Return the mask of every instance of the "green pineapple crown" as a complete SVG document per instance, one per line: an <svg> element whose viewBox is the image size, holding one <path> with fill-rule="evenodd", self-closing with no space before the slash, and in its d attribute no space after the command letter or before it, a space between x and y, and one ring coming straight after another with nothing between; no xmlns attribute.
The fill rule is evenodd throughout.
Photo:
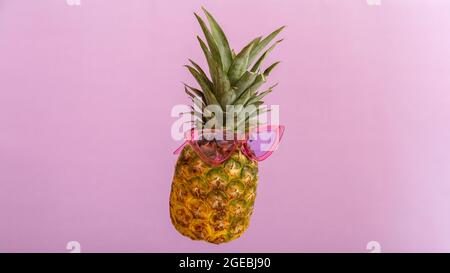
<svg viewBox="0 0 450 273"><path fill-rule="evenodd" d="M247 123L251 118L256 118L266 110L259 107L264 104L263 98L272 91L276 84L263 91L258 90L266 81L270 73L280 62L276 62L262 70L262 63L268 55L282 40L275 41L270 47L266 49L276 36L283 30L284 26L279 28L264 38L258 37L252 40L237 54L231 49L224 32L212 15L203 6L202 8L209 23L210 29L198 15L194 13L200 25L206 39L206 44L198 35L197 38L207 61L210 78L197 63L189 59L191 65L185 65L200 86L200 90L185 84L185 91L192 99L196 107L191 107L191 114L196 117L195 124L197 128L205 125L209 120L214 119L220 120L219 124L225 124L225 127L230 126L234 130L238 125L245 124L245 128L249 128ZM204 109L208 106L214 106L225 114L220 117ZM229 106L235 107L232 114L228 110ZM229 118L233 119L232 123Z"/></svg>

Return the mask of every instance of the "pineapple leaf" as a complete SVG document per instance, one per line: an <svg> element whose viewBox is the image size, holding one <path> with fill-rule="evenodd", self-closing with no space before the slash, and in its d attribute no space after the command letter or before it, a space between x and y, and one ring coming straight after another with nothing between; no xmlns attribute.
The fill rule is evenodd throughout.
<svg viewBox="0 0 450 273"><path fill-rule="evenodd" d="M192 98L194 97L189 97L189 98L193 104L200 107L200 108L204 106L206 106L201 100L196 97Z"/></svg>
<svg viewBox="0 0 450 273"><path fill-rule="evenodd" d="M251 124L247 124L248 121L250 121L250 119L257 117L259 114L260 116L260 111L259 107L256 107L250 112L245 111L248 109L243 108L237 115L237 126L235 126L239 128L244 122L244 124L246 127Z"/></svg>
<svg viewBox="0 0 450 273"><path fill-rule="evenodd" d="M234 100L235 96L233 91L230 87L230 83L227 76L224 74L219 74L222 76L219 78L220 84L220 94L219 99L221 103L222 108L225 109L226 109L226 107L229 103L231 99Z"/></svg>
<svg viewBox="0 0 450 273"><path fill-rule="evenodd" d="M265 70L263 74L264 74L265 78L266 76L267 78L272 71L280 62L279 60L278 62L276 62L270 66Z"/></svg>
<svg viewBox="0 0 450 273"><path fill-rule="evenodd" d="M207 27L204 21L195 13L194 13L201 27L207 41L209 48L214 59L221 67L222 65L221 58L219 50L215 41L211 33Z"/></svg>
<svg viewBox="0 0 450 273"><path fill-rule="evenodd" d="M236 84L235 89L236 90L234 90L237 97L238 97L249 87L253 84L255 80L258 75L258 73L249 71L246 71Z"/></svg>
<svg viewBox="0 0 450 273"><path fill-rule="evenodd" d="M188 59L189 61L193 66L204 78L209 80L208 76L206 74L200 66L192 60L190 59ZM210 85L211 87L213 86L211 85Z"/></svg>
<svg viewBox="0 0 450 273"><path fill-rule="evenodd" d="M229 45L228 41L225 34L222 29L214 18L206 9L202 7L203 10L206 16L211 28L211 33L213 37L217 44L219 52L221 57L223 69L226 73L227 72L232 62L232 54Z"/></svg>
<svg viewBox="0 0 450 273"><path fill-rule="evenodd" d="M281 27L270 34L259 43L253 48L249 58L249 64L251 64L258 54L275 38L285 27L286 26L283 26Z"/></svg>
<svg viewBox="0 0 450 273"><path fill-rule="evenodd" d="M231 105L236 98L236 94L235 94L234 90L230 89L220 98L221 106L222 104L222 109L226 110L227 105Z"/></svg>
<svg viewBox="0 0 450 273"><path fill-rule="evenodd" d="M261 37L259 37L253 40L238 53L233 62L228 72L228 76L230 79L231 84L235 84L241 77L245 72L247 70L250 52L251 52L253 47L260 41Z"/></svg>
<svg viewBox="0 0 450 273"><path fill-rule="evenodd" d="M209 91L205 91L205 95L207 102L208 105L220 105L216 97L212 92L208 90Z"/></svg>
<svg viewBox="0 0 450 273"><path fill-rule="evenodd" d="M195 95L196 96L201 98L202 102L206 102L205 96L203 92L184 83L182 84L184 84L186 93L190 93Z"/></svg>
<svg viewBox="0 0 450 273"><path fill-rule="evenodd" d="M252 95L256 94L257 91L260 86L266 82L266 75L264 74L258 74L254 82L246 91L249 90L251 92L251 96Z"/></svg>
<svg viewBox="0 0 450 273"><path fill-rule="evenodd" d="M277 44L281 43L283 41L282 39L277 41L269 48L269 49L264 52L254 65L251 70L253 72L257 71L260 67L265 58L266 58L271 51L275 48Z"/></svg>
<svg viewBox="0 0 450 273"><path fill-rule="evenodd" d="M265 124L265 123L258 120L252 121L250 120L252 120L264 113L272 111L271 110L271 109L267 107L261 107L264 103L261 101L254 103L255 107L256 105L256 110L254 110L244 117L246 118L244 119L241 118L240 123L236 126L241 126L242 123L245 123L246 126L251 124L253 123L257 123L254 125L258 125ZM241 116L242 118L242 113Z"/></svg>
<svg viewBox="0 0 450 273"><path fill-rule="evenodd" d="M266 82L266 80L264 74L259 74L256 78L254 82L248 89L244 91L241 95L233 104L236 105L244 105L254 96L257 91L257 90L262 84Z"/></svg>
<svg viewBox="0 0 450 273"><path fill-rule="evenodd" d="M193 67L188 65L184 65L189 71L193 70L197 72L197 73L210 90L213 90L213 84L209 79L203 71L203 73L199 71Z"/></svg>
<svg viewBox="0 0 450 273"><path fill-rule="evenodd" d="M210 75L214 85L215 86L217 82L217 76L218 78L217 72L217 68L216 70L217 64L212 56L212 55L208 48L201 38L198 35L197 38L203 51L208 64ZM212 87L212 91L214 91Z"/></svg>
<svg viewBox="0 0 450 273"><path fill-rule="evenodd" d="M192 120L186 121L182 124L190 123L193 124L190 126L198 127L202 126L200 125L204 123L204 119L202 113L198 111L194 110L189 112L183 113L182 114L184 115L189 114L191 119Z"/></svg>
<svg viewBox="0 0 450 273"><path fill-rule="evenodd" d="M187 93L192 99L198 97L196 95L192 93L185 87L185 93Z"/></svg>
<svg viewBox="0 0 450 273"><path fill-rule="evenodd" d="M247 103L247 105L254 104L256 104L260 102L262 103L262 98L263 98L267 95L273 91L273 89L278 85L276 84L275 84L265 91L264 91L260 93L256 96L252 97Z"/></svg>
<svg viewBox="0 0 450 273"><path fill-rule="evenodd" d="M205 95L206 101L208 105L213 104L219 104L216 97L212 92L204 78L203 78L199 72L192 67L187 65L186 67L187 67L190 72L196 80L200 86L203 91L204 95Z"/></svg>
<svg viewBox="0 0 450 273"><path fill-rule="evenodd" d="M223 71L221 66L218 65L212 57L212 56L205 44L201 39L200 37L197 37L203 50L207 60L210 71L211 77L212 77L215 89L214 92L217 97L223 97L226 91L227 92L230 88L230 83L228 78L224 71Z"/></svg>

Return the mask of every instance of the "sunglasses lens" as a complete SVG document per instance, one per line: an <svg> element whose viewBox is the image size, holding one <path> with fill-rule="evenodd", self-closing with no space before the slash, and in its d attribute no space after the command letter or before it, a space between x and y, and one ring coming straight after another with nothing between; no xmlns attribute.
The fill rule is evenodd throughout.
<svg viewBox="0 0 450 273"><path fill-rule="evenodd" d="M279 135L277 131L273 130L271 131L267 131L257 132L251 133L247 142L250 149L256 158L260 158L264 157L267 153L272 152L276 149L277 144L279 141Z"/></svg>
<svg viewBox="0 0 450 273"><path fill-rule="evenodd" d="M215 164L219 164L226 160L231 154L234 150L235 146L233 141L211 140L200 140L196 142L200 153L208 163Z"/></svg>
<svg viewBox="0 0 450 273"><path fill-rule="evenodd" d="M209 159L214 160L216 157L216 146L214 141L200 140L198 142L197 140L197 145L203 156L207 157Z"/></svg>

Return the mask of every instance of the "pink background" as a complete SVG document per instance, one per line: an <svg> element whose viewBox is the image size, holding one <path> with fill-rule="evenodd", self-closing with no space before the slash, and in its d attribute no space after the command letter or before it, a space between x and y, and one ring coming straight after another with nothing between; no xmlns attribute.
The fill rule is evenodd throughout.
<svg viewBox="0 0 450 273"><path fill-rule="evenodd" d="M381 0L381 6L368 6L365 0L291 1L284 0L208 1L81 0L81 6L68 6L64 0L0 0L0 251L66 252L66 242L80 241L83 252L107 251L184 252L300 252L349 251L366 252L367 241L379 241L383 251L450 251L450 0ZM286 24L285 42L272 53L270 61L284 61L269 80L281 83L266 102L281 105L281 122L287 126L284 142L272 158L262 163L256 208L250 228L240 240L218 246L192 241L179 235L171 225L168 213L168 198L175 158L171 153L179 144L171 138L170 127L174 119L169 115L173 105L188 102L180 81L194 82L183 67L189 56L204 63L195 35L201 33L192 12L199 10L204 4L218 19L230 37L232 45L238 49L251 39Z"/></svg>

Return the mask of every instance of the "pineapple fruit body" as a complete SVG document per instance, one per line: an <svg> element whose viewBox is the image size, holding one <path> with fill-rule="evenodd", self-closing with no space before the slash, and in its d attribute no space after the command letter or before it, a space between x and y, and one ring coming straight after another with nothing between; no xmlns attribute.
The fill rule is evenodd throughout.
<svg viewBox="0 0 450 273"><path fill-rule="evenodd" d="M248 159L238 148L228 160L218 166L212 166L204 162L189 145L186 145L177 161L170 196L170 214L173 225L181 234L195 240L202 240L212 243L219 244L239 238L248 227L254 204L258 177L258 162Z"/></svg>

